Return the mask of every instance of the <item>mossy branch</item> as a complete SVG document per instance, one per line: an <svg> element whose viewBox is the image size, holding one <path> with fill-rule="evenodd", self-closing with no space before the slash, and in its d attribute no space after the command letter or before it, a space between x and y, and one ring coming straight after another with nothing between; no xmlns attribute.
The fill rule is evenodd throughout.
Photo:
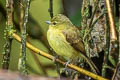
<svg viewBox="0 0 120 80"><path fill-rule="evenodd" d="M22 44L21 52L22 54L21 53L21 58L18 60L20 60L20 64L19 67L22 74L27 74L26 63L26 35L27 37L26 29L28 21L28 17L30 2L30 0L24 0L26 1L23 0L22 3L24 7L23 8L24 12L23 15L24 13L23 20L22 19L23 23L21 31L22 35L21 33L21 46Z"/></svg>
<svg viewBox="0 0 120 80"><path fill-rule="evenodd" d="M110 41L110 30L108 24L108 20L107 16L108 16L106 12L105 15L105 20L106 26L105 24L106 37L106 46L104 56L104 60L102 66L102 72L101 70L102 74L101 74L104 78L106 75L106 67L105 66L109 64L107 64L108 62L108 57L109 53ZM105 7L105 9L106 9L106 8Z"/></svg>
<svg viewBox="0 0 120 80"><path fill-rule="evenodd" d="M118 53L117 55L118 52L118 44L117 39L118 41L117 37L116 28L115 29L115 24L112 12L111 3L110 5L110 0L105 0L106 4L106 6L108 14L109 21L110 27L110 45L109 52L110 50L109 59L110 61L115 67L117 64Z"/></svg>
<svg viewBox="0 0 120 80"><path fill-rule="evenodd" d="M10 55L12 42L12 38L10 34L13 30L12 31L13 27L13 0L6 0L6 4L7 16L6 27L5 32L5 36L6 42L4 46L3 59L2 65L3 69L8 69L9 67Z"/></svg>
<svg viewBox="0 0 120 80"><path fill-rule="evenodd" d="M72 64L71 64L66 65L70 68L75 70L83 74L93 78L93 79L100 80L109 80L93 73L83 69L79 67ZM31 43L26 42L26 47L38 54L43 56L51 60L54 60L54 56L51 55L47 53L42 51L30 44ZM12 35L14 39L15 39L20 42L21 42L21 38L15 33L12 34ZM66 63L60 60L61 59L56 59L56 61L64 65L66 64Z"/></svg>

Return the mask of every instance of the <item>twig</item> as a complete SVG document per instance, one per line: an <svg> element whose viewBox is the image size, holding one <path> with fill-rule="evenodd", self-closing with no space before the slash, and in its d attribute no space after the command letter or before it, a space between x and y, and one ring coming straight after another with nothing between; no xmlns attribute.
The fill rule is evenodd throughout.
<svg viewBox="0 0 120 80"><path fill-rule="evenodd" d="M115 60L117 56L115 56L117 54L113 54L111 53L116 53L117 49L118 48L114 46L116 46L117 37L115 27L114 18L113 20L112 10L110 5L110 1L109 0L105 0L106 2L106 6L108 13L109 21L110 26L109 24L110 27L107 27L106 30L107 30L106 33L107 34L106 37L106 43L107 41L106 45L106 49L105 53L104 60L102 71L102 76L105 77L106 73L106 68L104 66L106 66L108 61L108 56L109 54L109 59L114 66L116 65L116 61ZM108 20L107 18L106 16L106 20ZM108 26L107 24L106 26ZM113 57L114 56L114 59Z"/></svg>
<svg viewBox="0 0 120 80"><path fill-rule="evenodd" d="M12 42L12 38L10 34L13 30L12 31L13 25L13 0L6 0L7 16L6 28L5 33L6 42L4 46L3 58L3 62L2 65L3 69L8 69L9 67L10 55Z"/></svg>
<svg viewBox="0 0 120 80"><path fill-rule="evenodd" d="M100 76L90 72L79 67L72 64L71 64L66 65L70 68L75 70L81 73L91 77L94 79L101 80L109 80ZM30 44L31 43L26 42L26 47L38 54L43 56L51 60L54 60L54 56L51 55L42 51ZM13 39L14 37L17 41L21 42L21 38L17 35L18 34L12 33ZM66 63L60 60L61 59L56 59L56 61L64 65L66 64Z"/></svg>
<svg viewBox="0 0 120 80"><path fill-rule="evenodd" d="M103 17L105 13L103 12L104 13L100 14L100 16L96 19L95 20L91 25L92 26L86 34L87 35L93 30L94 26L98 21L101 17Z"/></svg>
<svg viewBox="0 0 120 80"><path fill-rule="evenodd" d="M119 35L119 52L118 63L116 67L116 71L115 69L114 73L112 77L112 80L118 79L119 80L120 78L120 73L119 75L120 71L120 14L119 17L119 31L118 29ZM119 5L120 7L120 4ZM120 10L120 9L119 8L119 10ZM119 15L119 12L118 13Z"/></svg>
<svg viewBox="0 0 120 80"><path fill-rule="evenodd" d="M116 66L118 57L118 53L117 55L118 51L118 48L117 35L116 31L115 26L114 20L111 7L110 2L109 0L104 0L106 1L106 5L108 13L109 22L110 26L110 45L109 52L110 50L109 55L109 59L114 66Z"/></svg>
<svg viewBox="0 0 120 80"><path fill-rule="evenodd" d="M98 6L100 0L97 0L96 3L93 13L91 17L91 19L89 23L88 28L90 28L92 24L95 14L97 10Z"/></svg>
<svg viewBox="0 0 120 80"><path fill-rule="evenodd" d="M106 5L108 13L109 20L110 26L110 34L111 38L110 36L111 41L116 41L117 39L117 34L116 33L114 20L111 7L110 5L110 1L108 0L104 0L106 1Z"/></svg>
<svg viewBox="0 0 120 80"><path fill-rule="evenodd" d="M24 0L19 0L20 2L19 3L20 13L19 22L20 20L19 24L20 32L22 32L23 23L24 13L24 8L22 3L24 3L22 1Z"/></svg>
<svg viewBox="0 0 120 80"><path fill-rule="evenodd" d="M118 60L120 64L120 14L119 16L119 57ZM119 14L120 12L120 3L119 5Z"/></svg>
<svg viewBox="0 0 120 80"><path fill-rule="evenodd" d="M114 73L111 80L120 80L120 73L119 75L120 71L120 63L118 61L118 63L115 70L114 69Z"/></svg>
<svg viewBox="0 0 120 80"><path fill-rule="evenodd" d="M105 24L106 28L105 26L106 34L106 47L104 55L104 60L102 66L102 76L105 77L106 75L106 67L105 66L107 65L109 52L110 42L110 31L109 33L110 29L108 24L108 20L107 16L109 15L105 14L105 20L106 18L105 22L106 20L106 26Z"/></svg>
<svg viewBox="0 0 120 80"><path fill-rule="evenodd" d="M118 51L117 49L118 49L117 35L115 27L115 24L113 16L111 7L110 2L109 0L105 0L108 13L109 22L110 26L110 45L109 52L110 50L109 54L109 58L111 62L115 67L117 63L118 53L117 55Z"/></svg>
<svg viewBox="0 0 120 80"><path fill-rule="evenodd" d="M91 17L91 19L88 26L85 31L85 33L83 39L84 41L88 35L89 34L91 30L88 30L92 27L94 26L91 26L96 12L98 7L99 1L101 0L97 0L96 3L93 13ZM87 31L88 31L88 32L87 33Z"/></svg>
<svg viewBox="0 0 120 80"><path fill-rule="evenodd" d="M50 14L50 17L53 18L53 0L49 0L49 9L48 10Z"/></svg>
<svg viewBox="0 0 120 80"><path fill-rule="evenodd" d="M21 33L22 31L21 37L22 49L22 53L20 61L21 59L20 63L21 61L20 66L20 70L22 74L27 74L26 63L26 34L27 36L26 32L26 28L28 20L28 16L30 3L30 0L25 0L24 2L23 0L24 8L24 15L23 22L24 20L22 29Z"/></svg>
<svg viewBox="0 0 120 80"><path fill-rule="evenodd" d="M86 8L86 5L88 5L87 0L84 0L82 1L82 8L81 8L82 22L81 23L82 24L82 31L85 30L86 27L87 27L86 9L88 9L88 8ZM82 32L82 34L85 32ZM85 8L86 8L86 9Z"/></svg>
<svg viewBox="0 0 120 80"><path fill-rule="evenodd" d="M99 17L93 22L91 26L93 26L92 29L94 26L98 21L98 20L104 16L105 12L104 12L102 13L101 13Z"/></svg>

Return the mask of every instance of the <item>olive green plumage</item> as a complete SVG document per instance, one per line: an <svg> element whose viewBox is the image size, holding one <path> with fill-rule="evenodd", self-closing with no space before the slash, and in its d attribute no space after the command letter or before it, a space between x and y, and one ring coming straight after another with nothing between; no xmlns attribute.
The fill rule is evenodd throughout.
<svg viewBox="0 0 120 80"><path fill-rule="evenodd" d="M68 60L72 59L73 60L74 60L79 57L80 58L85 59L83 60L87 60L86 61L94 72L96 72L97 67L96 69L96 67L90 58L87 57L85 53L84 45L80 37L80 33L79 31L71 22L67 17L61 14L57 14L59 15L54 16L51 21L49 27L48 31L47 32L47 37L49 44L53 49L56 53L58 55L63 57Z"/></svg>

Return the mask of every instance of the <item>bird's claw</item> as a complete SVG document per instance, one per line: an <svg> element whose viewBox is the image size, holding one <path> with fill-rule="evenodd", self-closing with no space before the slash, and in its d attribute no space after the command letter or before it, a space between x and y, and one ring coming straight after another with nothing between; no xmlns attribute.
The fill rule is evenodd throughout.
<svg viewBox="0 0 120 80"><path fill-rule="evenodd" d="M70 64L71 60L67 61L65 64L65 69L68 65L69 64Z"/></svg>
<svg viewBox="0 0 120 80"><path fill-rule="evenodd" d="M56 63L56 59L58 59L58 56L56 56L53 58L53 62Z"/></svg>
<svg viewBox="0 0 120 80"><path fill-rule="evenodd" d="M72 70L68 68L64 68L63 67L62 72L61 74L65 74L63 75L66 76L64 75L69 76L71 75L73 70Z"/></svg>

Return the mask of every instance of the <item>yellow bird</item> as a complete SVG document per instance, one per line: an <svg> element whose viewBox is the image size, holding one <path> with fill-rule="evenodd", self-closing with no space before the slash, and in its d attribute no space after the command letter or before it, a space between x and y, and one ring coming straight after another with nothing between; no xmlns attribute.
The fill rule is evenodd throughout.
<svg viewBox="0 0 120 80"><path fill-rule="evenodd" d="M52 18L51 21L47 21L48 25L49 23L49 28L47 32L47 37L49 44L59 57L60 56L61 56L68 60L73 60L73 61L77 59L77 58L81 58L85 60L89 65L94 72L97 73L97 69L98 70L94 63L93 62L90 58L86 56L85 51L84 45L80 37L80 33L79 31L71 22L67 17L61 14L58 14Z"/></svg>

